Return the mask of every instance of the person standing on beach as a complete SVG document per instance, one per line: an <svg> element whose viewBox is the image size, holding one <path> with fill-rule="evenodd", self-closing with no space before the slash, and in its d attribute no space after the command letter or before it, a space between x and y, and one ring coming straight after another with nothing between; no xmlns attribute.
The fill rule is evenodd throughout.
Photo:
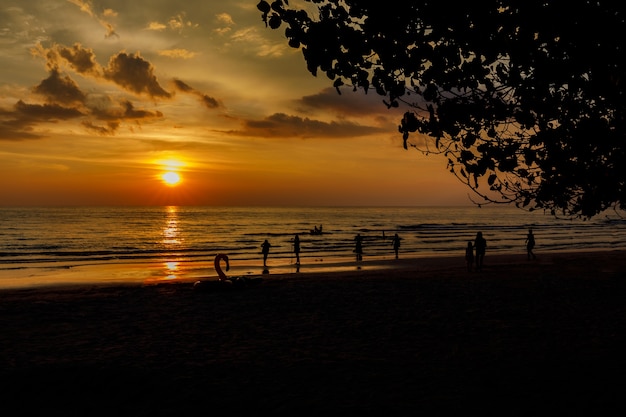
<svg viewBox="0 0 626 417"><path fill-rule="evenodd" d="M355 242L355 247L356 259L357 261L361 261L363 252L362 246L362 242L363 238L360 234L356 234L358 235L354 238Z"/></svg>
<svg viewBox="0 0 626 417"><path fill-rule="evenodd" d="M395 258L398 259L399 255L400 242L401 238L399 237L397 233L396 233L392 239L392 244L395 254Z"/></svg>
<svg viewBox="0 0 626 417"><path fill-rule="evenodd" d="M271 245L267 239L265 239L265 240L261 246L262 247L263 261L263 266L266 267L266 263Z"/></svg>
<svg viewBox="0 0 626 417"><path fill-rule="evenodd" d="M533 260L537 258L533 252L533 251L535 244L535 239L532 230L532 228L530 228L525 242L526 243L527 255L528 260L530 260L532 255Z"/></svg>
<svg viewBox="0 0 626 417"><path fill-rule="evenodd" d="M483 261L487 246L486 239L483 237L482 232L478 232L475 239L474 244L475 249L476 253L476 271L482 271Z"/></svg>
<svg viewBox="0 0 626 417"><path fill-rule="evenodd" d="M467 267L467 271L470 272L472 271L472 267L474 260L474 250L473 245L471 241L468 241L465 254L465 258Z"/></svg>
<svg viewBox="0 0 626 417"><path fill-rule="evenodd" d="M299 236L300 235L296 234L293 241L293 250L296 257L296 264L299 265L300 263L300 241Z"/></svg>

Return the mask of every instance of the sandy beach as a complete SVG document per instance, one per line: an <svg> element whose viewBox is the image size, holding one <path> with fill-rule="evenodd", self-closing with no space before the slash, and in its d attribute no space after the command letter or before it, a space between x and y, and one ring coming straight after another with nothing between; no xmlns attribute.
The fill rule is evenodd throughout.
<svg viewBox="0 0 626 417"><path fill-rule="evenodd" d="M55 411L63 415L99 416L234 415L265 412L284 415L472 415L483 414L513 415L622 415L626 408L626 279L626 253L618 251L540 254L531 262L522 254L488 256L482 273L468 273L459 258L432 258L401 260L387 265L330 273L268 274L261 284L232 291L195 291L191 282L144 285L80 285L0 290L0 405L14 415L43 415Z"/></svg>

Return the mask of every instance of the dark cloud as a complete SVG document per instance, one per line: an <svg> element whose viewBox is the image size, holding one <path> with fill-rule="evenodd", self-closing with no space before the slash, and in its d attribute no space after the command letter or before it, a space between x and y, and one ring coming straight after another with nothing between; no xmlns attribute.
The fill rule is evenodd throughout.
<svg viewBox="0 0 626 417"><path fill-rule="evenodd" d="M178 79L173 80L174 85L179 91L191 94L198 96L204 106L210 109L212 109L220 107L220 104L218 100L214 98L200 92L190 86L184 82Z"/></svg>
<svg viewBox="0 0 626 417"><path fill-rule="evenodd" d="M77 109L56 104L29 104L19 99L12 110L8 110L0 109L0 140L14 140L37 139L43 136L35 131L35 126L40 123L54 123L63 120L68 120L82 117L83 113Z"/></svg>
<svg viewBox="0 0 626 417"><path fill-rule="evenodd" d="M15 140L36 139L44 136L37 133L36 128L40 123L53 123L63 120L82 119L81 124L86 128L98 134L113 135L123 122L145 123L163 118L163 113L159 111L152 111L137 109L129 100L116 104L108 100L101 100L97 102L99 106L82 106L82 111L77 108L63 106L56 103L32 104L19 100L12 110L0 110L0 140ZM104 125L98 125L93 120L101 121Z"/></svg>
<svg viewBox="0 0 626 417"><path fill-rule="evenodd" d="M367 116L374 115L380 117L390 116L396 118L405 110L401 111L397 109L387 109L383 102L383 97L373 92L369 94L365 94L360 90L354 92L347 89L342 91L341 96L337 93L336 89L331 87L323 90L317 94L302 97L297 103L297 109L305 113L319 109L325 111L331 111L341 116Z"/></svg>
<svg viewBox="0 0 626 417"><path fill-rule="evenodd" d="M292 116L281 113L276 113L262 120L249 120L244 122L244 129L240 131L234 131L229 133L251 136L274 137L297 137L306 138L315 137L326 138L330 137L334 138L363 136L381 133L386 130L377 127L365 126L346 121L338 121L327 122L296 116Z"/></svg>
<svg viewBox="0 0 626 417"><path fill-rule="evenodd" d="M17 141L29 139L38 139L42 136L34 132L34 130L30 124L31 122L26 120L12 117L16 114L12 112L8 112L0 110L0 140L11 141ZM10 116L6 120L5 116Z"/></svg>
<svg viewBox="0 0 626 417"><path fill-rule="evenodd" d="M49 103L54 103L67 105L84 103L86 96L79 88L77 84L68 76L62 77L56 69L50 72L50 76L42 81L42 82L33 89L36 93L44 96Z"/></svg>
<svg viewBox="0 0 626 417"><path fill-rule="evenodd" d="M83 121L82 124L84 127L100 135L114 135L119 126L119 122L112 121L108 122L105 126L99 126L90 121Z"/></svg>
<svg viewBox="0 0 626 417"><path fill-rule="evenodd" d="M152 64L144 59L138 54L129 54L125 52L121 52L111 57L106 68L102 68L97 62L94 51L84 47L77 43L70 47L56 44L49 48L45 48L40 44L33 48L32 52L45 58L47 66L52 70L57 70L62 62L67 62L73 70L84 75L90 75L96 78L103 78L113 82L125 89L138 94L147 94L154 98L170 98L171 94L161 87L154 73L154 68Z"/></svg>
<svg viewBox="0 0 626 417"><path fill-rule="evenodd" d="M173 95L163 88L154 74L155 70L152 64L144 59L138 54L129 54L125 52L121 52L111 57L106 68L103 68L97 63L95 53L90 49L84 47L78 43L70 47L56 44L49 48L45 48L40 44L32 48L32 52L46 59L46 64L52 73L58 72L61 64L65 62L75 71L83 75L88 75L98 79L103 79L113 82L124 89L137 94L146 94L153 98L169 99ZM196 95L204 107L211 109L222 107L219 100L201 92L179 79L173 78L173 84L175 89L181 92ZM50 80L54 81L58 84L60 80Z"/></svg>
<svg viewBox="0 0 626 417"><path fill-rule="evenodd" d="M72 48L59 45L55 48L60 56L66 60L76 72L83 74L92 74L97 75L100 71L100 67L95 59L95 54L92 49L83 48L79 43L75 43Z"/></svg>
<svg viewBox="0 0 626 417"><path fill-rule="evenodd" d="M122 104L123 112L120 116L121 119L131 119L135 120L146 119L159 119L163 117L163 113L159 111L154 112L143 110L137 110L132 103L128 101L124 101Z"/></svg>
<svg viewBox="0 0 626 417"><path fill-rule="evenodd" d="M146 93L152 97L167 98L172 96L161 87L154 73L154 69L151 63L145 60L138 55L121 52L110 59L108 67L104 69L104 77L129 90L139 94Z"/></svg>
<svg viewBox="0 0 626 417"><path fill-rule="evenodd" d="M151 63L145 60L138 54L129 54L121 52L111 57L107 67L101 67L97 62L93 51L77 43L70 47L56 44L49 48L44 48L40 43L30 50L35 54L45 58L50 75L33 88L34 92L43 97L45 104L30 104L20 99L11 110L0 110L0 139L10 140L34 139L39 137L36 128L38 123L47 123L78 118L83 118L80 123L87 129L98 134L113 135L124 121L129 121L137 124L161 119L165 116L159 111L150 111L138 108L128 100L118 101L108 94L86 93L82 91L77 83L68 75L61 73L60 68L69 68L77 73L92 77L97 80L105 80L113 82L125 90L138 94L146 94L152 98L171 99L173 95L161 87L155 75L155 70ZM180 80L174 79L174 88L184 93L196 95L204 107L211 109L220 107L219 101L197 90Z"/></svg>
<svg viewBox="0 0 626 417"><path fill-rule="evenodd" d="M30 120L37 121L46 121L67 120L83 116L83 113L74 108L65 107L55 104L29 104L25 103L20 99L15 106L16 112L20 115Z"/></svg>
<svg viewBox="0 0 626 417"><path fill-rule="evenodd" d="M129 121L140 122L154 120L163 118L163 114L159 111L137 110L131 101L123 101L119 106L93 109L92 115L98 120L104 123L104 125L99 125L90 120L83 121L82 124L87 129L100 135L114 135L117 130L120 126L122 121Z"/></svg>
<svg viewBox="0 0 626 417"><path fill-rule="evenodd" d="M220 105L218 101L214 98L207 95L201 94L200 96L203 103L207 108L211 109L220 107Z"/></svg>
<svg viewBox="0 0 626 417"><path fill-rule="evenodd" d="M178 79L174 79L173 82L176 88L181 91L189 93L194 91L194 89L184 82Z"/></svg>
<svg viewBox="0 0 626 417"><path fill-rule="evenodd" d="M135 109L134 105L129 101L124 101L116 106L109 106L105 108L96 108L92 109L92 114L100 120L124 120L159 119L163 117L163 114L159 111L154 112Z"/></svg>
<svg viewBox="0 0 626 417"><path fill-rule="evenodd" d="M114 134L117 129L123 121L146 122L163 118L163 113L159 111L151 111L136 109L130 101L125 101L116 106L110 106L103 108L96 108L92 109L92 115L98 120L105 122L106 126L101 126L97 125L92 121L85 121L81 124L87 128L98 133L108 135Z"/></svg>

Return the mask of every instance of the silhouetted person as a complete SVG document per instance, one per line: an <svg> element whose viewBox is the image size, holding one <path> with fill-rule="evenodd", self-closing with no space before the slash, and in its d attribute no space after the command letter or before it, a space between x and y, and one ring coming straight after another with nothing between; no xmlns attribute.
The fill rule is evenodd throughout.
<svg viewBox="0 0 626 417"><path fill-rule="evenodd" d="M396 233L392 239L392 244L395 254L395 258L398 259L399 255L400 242L401 238L399 237L397 233Z"/></svg>
<svg viewBox="0 0 626 417"><path fill-rule="evenodd" d="M474 250L473 245L471 241L468 241L465 254L465 258L467 267L467 271L470 272L472 271L472 267L474 260Z"/></svg>
<svg viewBox="0 0 626 417"><path fill-rule="evenodd" d="M526 241L527 256L530 261L531 255L533 259L537 259L533 251L535 244L535 239L533 234L532 229L529 229Z"/></svg>
<svg viewBox="0 0 626 417"><path fill-rule="evenodd" d="M269 252L271 245L268 241L267 239L266 239L261 246L262 248L263 259L263 263L264 267L266 267L266 263Z"/></svg>
<svg viewBox="0 0 626 417"><path fill-rule="evenodd" d="M293 245L293 250L296 257L296 264L299 265L300 263L300 241L299 236L297 233L294 238Z"/></svg>
<svg viewBox="0 0 626 417"><path fill-rule="evenodd" d="M476 255L476 270L481 271L482 269L484 257L486 250L487 245L485 240L482 234L482 232L478 232L475 239L474 244Z"/></svg>
<svg viewBox="0 0 626 417"><path fill-rule="evenodd" d="M356 259L357 261L361 261L363 252L362 246L362 242L363 238L360 234L356 234L358 235L354 238L355 242L355 247Z"/></svg>

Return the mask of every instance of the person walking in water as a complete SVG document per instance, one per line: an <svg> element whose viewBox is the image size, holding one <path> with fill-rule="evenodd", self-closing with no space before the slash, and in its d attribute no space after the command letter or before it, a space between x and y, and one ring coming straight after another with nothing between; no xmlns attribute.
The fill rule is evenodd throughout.
<svg viewBox="0 0 626 417"><path fill-rule="evenodd" d="M265 240L261 246L262 250L263 258L263 266L266 267L266 263L271 245L267 239L265 239Z"/></svg>
<svg viewBox="0 0 626 417"><path fill-rule="evenodd" d="M354 238L355 242L355 247L356 259L357 261L361 261L363 252L362 246L362 242L363 238L360 234L356 234L358 235Z"/></svg>
<svg viewBox="0 0 626 417"><path fill-rule="evenodd" d="M533 251L535 244L535 239L531 227L528 232L527 237L525 243L526 243L527 255L528 260L532 259L530 258L536 259L536 257Z"/></svg>
<svg viewBox="0 0 626 417"><path fill-rule="evenodd" d="M396 233L392 239L392 244L395 254L395 258L398 259L399 255L400 242L401 238L399 237L397 233Z"/></svg>
<svg viewBox="0 0 626 417"><path fill-rule="evenodd" d="M487 246L486 239L483 237L482 232L478 232L475 239L474 244L476 255L476 271L482 271L483 261Z"/></svg>
<svg viewBox="0 0 626 417"><path fill-rule="evenodd" d="M470 272L472 271L472 267L474 260L474 250L473 245L471 241L468 241L465 254L465 258L467 267L467 271Z"/></svg>
<svg viewBox="0 0 626 417"><path fill-rule="evenodd" d="M293 241L293 250L296 257L296 264L299 265L300 263L300 241L299 236L300 235L296 234Z"/></svg>

